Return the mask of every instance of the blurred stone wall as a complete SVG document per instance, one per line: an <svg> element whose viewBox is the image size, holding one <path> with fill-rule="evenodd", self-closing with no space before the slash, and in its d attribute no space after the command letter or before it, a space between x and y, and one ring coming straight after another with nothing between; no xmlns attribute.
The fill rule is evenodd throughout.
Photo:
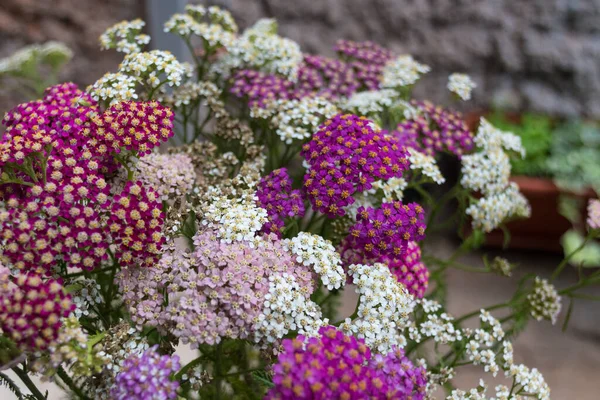
<svg viewBox="0 0 600 400"><path fill-rule="evenodd" d="M416 88L416 96L448 104L450 100L445 88L446 78L450 72L466 72L472 75L479 86L474 95L475 106L487 107L492 102L508 103L518 108L526 108L558 114L581 114L600 117L600 0L202 0L195 3L222 5L230 9L243 28L262 17L278 18L281 33L299 42L305 51L333 54L332 47L337 39L374 40L400 53L409 53L434 68ZM85 86L107 71L114 70L121 57L113 52L100 52L97 39L103 29L115 22L143 15L142 0L1 0L0 15L0 58L24 44L52 39L64 41L75 51L75 56L63 78ZM13 100L0 89L0 111Z"/></svg>
<svg viewBox="0 0 600 400"><path fill-rule="evenodd" d="M600 118L600 0L217 0L207 2L228 7L243 27L262 17L274 17L278 19L281 32L300 43L305 51L331 54L333 45L338 38L376 41L400 53L407 52L434 69L416 88L416 95L446 103L450 100L445 90L446 76L452 72L468 72L480 86L473 96L478 106L487 106L493 101L511 104L518 108L527 108L558 114L585 114Z"/></svg>
<svg viewBox="0 0 600 400"><path fill-rule="evenodd" d="M0 58L7 56L19 48L28 44L45 42L49 40L57 40L65 43L74 51L74 58L66 67L61 79L75 82L84 87L102 76L105 72L115 70L122 56L114 52L100 52L98 37L109 26L124 19L132 19L142 15L142 1L138 0L0 0ZM4 112L17 102L24 100L13 90L9 90L9 86L0 85L0 112Z"/></svg>

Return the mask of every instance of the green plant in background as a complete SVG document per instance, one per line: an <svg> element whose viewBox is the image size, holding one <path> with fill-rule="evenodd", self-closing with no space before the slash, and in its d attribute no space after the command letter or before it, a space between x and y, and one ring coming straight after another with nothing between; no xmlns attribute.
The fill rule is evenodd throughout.
<svg viewBox="0 0 600 400"><path fill-rule="evenodd" d="M596 123L574 120L560 125L553 132L551 154L547 161L547 165L553 176L556 184L563 189L577 192L592 187L596 192L600 192L600 126Z"/></svg>
<svg viewBox="0 0 600 400"><path fill-rule="evenodd" d="M501 130L510 131L522 138L522 144L526 151L526 157L522 159L519 158L511 159L512 170L516 175L539 176L548 176L550 172L547 165L547 160L550 153L552 142L552 119L548 116L536 114L526 113L521 116L519 123L510 120L504 112L496 111L490 118L490 122Z"/></svg>
<svg viewBox="0 0 600 400"><path fill-rule="evenodd" d="M17 81L16 89L21 90L28 98L41 97L45 88L58 82L58 76L61 70L68 61L73 57L73 53L65 44L55 41L50 41L43 44L35 44L22 48L6 58L0 59L0 80L9 78Z"/></svg>

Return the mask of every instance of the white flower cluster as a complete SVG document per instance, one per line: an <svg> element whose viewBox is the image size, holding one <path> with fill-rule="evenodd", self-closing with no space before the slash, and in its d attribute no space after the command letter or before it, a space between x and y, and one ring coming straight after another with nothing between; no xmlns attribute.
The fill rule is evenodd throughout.
<svg viewBox="0 0 600 400"><path fill-rule="evenodd" d="M94 100L99 101L110 101L110 105L125 101L136 100L138 96L135 90L138 82L136 78L122 73L107 73L93 84L87 88L87 92L91 95Z"/></svg>
<svg viewBox="0 0 600 400"><path fill-rule="evenodd" d="M295 82L298 72L303 56L299 45L291 40L277 35L277 22L272 19L261 19L253 26L249 28L228 47L228 53L212 66L212 72L221 75L229 75L232 69L249 67L263 72L279 74Z"/></svg>
<svg viewBox="0 0 600 400"><path fill-rule="evenodd" d="M477 86L473 80L468 75L459 73L454 73L449 76L448 81L447 87L449 91L454 93L460 97L461 99L466 101L471 99L471 93L473 89Z"/></svg>
<svg viewBox="0 0 600 400"><path fill-rule="evenodd" d="M149 52L127 54L120 65L117 73L108 73L86 89L96 101L110 101L111 105L124 101L138 99L137 85L143 85L152 90L156 90L165 83L171 86L179 86L182 82L183 78L192 76L193 70L189 64L180 62L168 51L154 50ZM162 76L166 77L166 81L161 81Z"/></svg>
<svg viewBox="0 0 600 400"><path fill-rule="evenodd" d="M497 343L503 339L505 334L499 322L485 310L481 310L480 319L482 328L476 329L473 334L469 339L466 346L466 354L469 359L475 365L483 365L486 372L490 372L495 377L500 369L496 361L496 355L492 348Z"/></svg>
<svg viewBox="0 0 600 400"><path fill-rule="evenodd" d="M427 314L427 319L418 326L419 327L412 326L409 332L411 339L419 342L421 337L429 338L433 338L436 343L447 344L459 341L463 339L463 332L459 329L456 328L453 322L455 318L444 312L437 314L437 311L442 307L432 300L430 307L431 310L436 310Z"/></svg>
<svg viewBox="0 0 600 400"><path fill-rule="evenodd" d="M395 88L412 85L417 82L421 75L430 72L430 67L426 65L419 63L410 55L402 55L388 62L384 67L381 85L384 88Z"/></svg>
<svg viewBox="0 0 600 400"><path fill-rule="evenodd" d="M521 137L511 132L505 132L495 127L484 118L482 116L477 133L474 139L476 145L487 151L499 148L519 154L524 159L526 152L522 144Z"/></svg>
<svg viewBox="0 0 600 400"><path fill-rule="evenodd" d="M527 296L530 308L530 313L536 320L540 321L543 319L548 320L555 324L558 316L561 310L561 299L555 287L546 280L536 277L532 293Z"/></svg>
<svg viewBox="0 0 600 400"><path fill-rule="evenodd" d="M509 218L516 217L528 218L531 213L531 209L527 200L519 191L518 186L514 183L510 183L503 191L495 193L477 200L468 207L465 212L473 219L473 227L484 231L489 232L498 227L501 223Z"/></svg>
<svg viewBox="0 0 600 400"><path fill-rule="evenodd" d="M403 193L409 183L403 178L393 177L387 180L381 180L373 182L372 187L374 190L381 189L383 192L383 200L386 202L391 202L395 200L401 201L403 198ZM353 206L353 218L355 218L358 207L365 205L357 202L350 206Z"/></svg>
<svg viewBox="0 0 600 400"><path fill-rule="evenodd" d="M170 200L175 201L181 198L191 191L196 178L194 167L191 160L187 155L181 154L169 154L151 153L141 158L136 165L136 172L137 178L157 191L162 201Z"/></svg>
<svg viewBox="0 0 600 400"><path fill-rule="evenodd" d="M186 5L186 14L175 14L168 20L164 23L164 31L177 34L188 40L191 35L195 35L203 39L207 43L211 50L218 48L232 46L236 38L237 26L233 18L229 12L213 5L207 9L199 5ZM210 22L204 22L205 17Z"/></svg>
<svg viewBox="0 0 600 400"><path fill-rule="evenodd" d="M332 243L318 235L306 232L300 232L297 236L292 239L287 239L283 241L284 246L293 254L296 256L296 261L306 266L313 268L316 273L320 276L322 282L329 290L338 289L344 285L346 280L340 257Z"/></svg>
<svg viewBox="0 0 600 400"><path fill-rule="evenodd" d="M282 338L290 331L296 331L300 334L311 337L316 337L320 327L328 325L328 319L322 317L321 311L317 304L308 299L301 293L301 289L294 276L285 273L269 277L269 293L266 294L262 312L258 317L253 329L255 333L255 341L262 343L273 343Z"/></svg>
<svg viewBox="0 0 600 400"><path fill-rule="evenodd" d="M466 212L473 220L473 227L483 229L486 233L496 228L505 220L512 217L528 217L531 211L528 202L519 191L517 185L509 182L510 172L510 160L505 150L512 151L524 156L525 152L519 137L511 133L500 131L482 117L477 134L474 140L480 149L478 153L465 156L461 159L462 165L462 172L461 185L466 188L480 193L484 196L476 200L467 208Z"/></svg>
<svg viewBox="0 0 600 400"><path fill-rule="evenodd" d="M463 156L462 161L462 172L461 185L466 188L488 195L500 192L509 185L509 181L511 170L510 160L507 154L500 148L495 148L488 151Z"/></svg>
<svg viewBox="0 0 600 400"><path fill-rule="evenodd" d="M408 148L409 154L410 168L413 170L421 170L422 174L427 177L431 178L432 181L440 185L444 183L445 179L436 163L435 158L420 152L412 148Z"/></svg>
<svg viewBox="0 0 600 400"><path fill-rule="evenodd" d="M364 339L366 345L385 355L393 346L404 347L407 339L399 333L409 326L409 316L413 311L415 304L413 297L407 292L404 286L397 281L385 264L377 263L373 265L352 264L348 270L348 274L353 278L353 282L356 286L356 291L359 295L359 305L354 319L347 318L340 326L341 330L360 339Z"/></svg>
<svg viewBox="0 0 600 400"><path fill-rule="evenodd" d="M145 44L146 46L150 41L150 36L141 33L145 23L142 19L136 19L131 21L122 21L108 28L100 37L101 48L105 50L108 49L115 49L120 52L128 54L133 53L140 52Z"/></svg>
<svg viewBox="0 0 600 400"><path fill-rule="evenodd" d="M294 139L303 140L311 137L313 133L317 130L322 121L335 115L338 111L335 106L324 98L316 97L314 98L306 97L299 100L272 100L266 103L264 107L254 107L251 111L251 117L268 119L271 126L276 129L276 133L284 143L291 144Z"/></svg>
<svg viewBox="0 0 600 400"><path fill-rule="evenodd" d="M167 80L166 83L170 86L178 86L186 75L191 77L191 72L189 68L177 60L174 55L168 51L156 50L152 51L127 55L119 67L119 72L140 78L146 84L153 88L155 88L162 84L159 77L164 74Z"/></svg>
<svg viewBox="0 0 600 400"><path fill-rule="evenodd" d="M487 386L484 381L480 379L478 387L470 390L468 392L458 389L453 390L447 398L446 396L446 400L487 400L485 394L487 390Z"/></svg>
<svg viewBox="0 0 600 400"><path fill-rule="evenodd" d="M224 196L216 196L213 201L205 209L203 214L202 225L214 229L223 242L228 243L235 241L247 241L251 247L259 244L260 240L256 234L267 220L267 211L257 205L259 199L255 196L251 196L246 194L234 199L230 199Z"/></svg>
<svg viewBox="0 0 600 400"><path fill-rule="evenodd" d="M73 52L64 43L55 41L50 41L40 45L38 44L31 45L20 49L11 55L7 57L0 59L0 74L23 73L24 68L35 66L41 63L46 64L53 68L57 68L68 61L73 57Z"/></svg>
<svg viewBox="0 0 600 400"><path fill-rule="evenodd" d="M376 90L357 92L352 95L348 100L341 105L341 108L348 111L362 115L370 115L374 114L377 115L393 105L398 95L396 91L391 89L384 89L380 90Z"/></svg>
<svg viewBox="0 0 600 400"><path fill-rule="evenodd" d="M188 105L202 95L205 87L200 83L190 80L173 89L170 93L161 93L157 100L163 104L172 107L178 107L182 105Z"/></svg>

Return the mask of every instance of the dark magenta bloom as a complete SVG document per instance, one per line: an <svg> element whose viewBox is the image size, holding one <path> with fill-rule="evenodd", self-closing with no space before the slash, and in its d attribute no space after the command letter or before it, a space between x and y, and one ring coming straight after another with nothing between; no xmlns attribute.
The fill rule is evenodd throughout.
<svg viewBox="0 0 600 400"><path fill-rule="evenodd" d="M268 222L264 224L263 231L277 234L280 238L285 224L285 218L296 217L303 217L305 212L304 203L301 194L299 190L292 190L291 185L291 181L286 168L282 168L273 171L268 175L262 178L258 186L256 194L259 200L259 205L268 211Z"/></svg>
<svg viewBox="0 0 600 400"><path fill-rule="evenodd" d="M354 71L355 78L360 88L371 90L375 90L379 89L381 75L384 67L387 62L393 59L394 56L392 52L371 41L358 42L347 40L339 40L336 44L335 49L338 53L351 67Z"/></svg>

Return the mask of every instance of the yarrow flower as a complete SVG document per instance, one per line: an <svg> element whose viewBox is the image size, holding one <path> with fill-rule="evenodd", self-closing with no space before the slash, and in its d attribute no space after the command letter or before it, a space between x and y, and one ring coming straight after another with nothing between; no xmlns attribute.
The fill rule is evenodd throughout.
<svg viewBox="0 0 600 400"><path fill-rule="evenodd" d="M239 98L243 98L248 102L248 106L252 108L257 107L264 107L270 100L287 99L295 98L293 87L294 83L284 78L274 74L269 74L249 69L243 69L235 72L231 79L232 83L230 92Z"/></svg>
<svg viewBox="0 0 600 400"><path fill-rule="evenodd" d="M422 153L413 148L408 148L409 154L410 170L419 170L423 175L439 185L443 184L446 181L436 163L435 158Z"/></svg>
<svg viewBox="0 0 600 400"><path fill-rule="evenodd" d="M330 241L325 239L318 235L305 232L300 232L295 238L284 240L284 245L292 254L296 256L296 262L312 268L321 278L322 283L330 290L339 288L344 285L346 279L341 263L340 255L336 252L335 248Z"/></svg>
<svg viewBox="0 0 600 400"><path fill-rule="evenodd" d="M260 206L267 211L268 221L263 226L263 231L275 234L281 236L285 223L285 218L296 217L303 218L305 211L304 202L303 202L300 191L291 189L291 181L286 168L281 168L273 171L268 175L262 178L258 185L256 195Z"/></svg>
<svg viewBox="0 0 600 400"><path fill-rule="evenodd" d="M420 79L421 75L430 72L431 68L426 65L418 63L411 55L402 55L387 62L382 71L381 87L396 89L400 87L409 86L415 84Z"/></svg>
<svg viewBox="0 0 600 400"><path fill-rule="evenodd" d="M264 118L269 120L269 124L274 128L281 141L287 144L291 144L296 140L302 140L310 138L314 131L318 129L319 125L323 119L331 118L338 112L337 108L326 100L318 97L311 97L298 100L291 100L283 99L266 101L263 107L254 107L251 111L252 118Z"/></svg>
<svg viewBox="0 0 600 400"><path fill-rule="evenodd" d="M540 321L544 319L548 320L555 324L561 309L561 299L555 287L546 280L536 277L532 291L527 297L529 304L531 314L536 320Z"/></svg>
<svg viewBox="0 0 600 400"><path fill-rule="evenodd" d="M185 14L173 14L169 20L164 23L164 31L178 34L188 41L191 35L199 36L209 46L204 50L207 52L213 52L219 48L232 46L235 41L235 34L237 31L237 26L233 18L229 12L218 7L214 6L206 8L200 5L186 5Z"/></svg>
<svg viewBox="0 0 600 400"><path fill-rule="evenodd" d="M0 264L0 330L9 338L17 344L22 351L29 351L44 350L56 344L62 324L62 319L67 317L73 311L74 306L69 295L65 293L61 282L53 279L43 280L41 276L32 274L21 274L12 280L8 269Z"/></svg>
<svg viewBox="0 0 600 400"><path fill-rule="evenodd" d="M299 69L296 90L297 95L302 97L312 95L325 98L331 101L340 100L350 97L358 88L360 84L353 69L347 62L318 55L304 54L302 63Z"/></svg>
<svg viewBox="0 0 600 400"><path fill-rule="evenodd" d="M326 121L313 136L310 142L304 145L301 153L310 167L304 178L304 190L314 208L331 217L344 215L344 208L354 202L353 194L371 189L373 181L380 179L384 180L402 176L402 172L408 168L408 155L405 149L399 145L394 138L373 130L366 118L348 114L338 115Z"/></svg>
<svg viewBox="0 0 600 400"><path fill-rule="evenodd" d="M171 375L180 369L179 357L166 355L161 356L158 352L158 344L146 351L140 356L132 356L126 360L120 372L116 377L115 385L112 390L112 395L115 400L172 400L177 398L177 390L180 382L169 379Z"/></svg>
<svg viewBox="0 0 600 400"><path fill-rule="evenodd" d="M423 239L425 234L424 211L422 207L415 203L404 204L399 201L387 203L382 203L379 208L365 207L358 208L356 225L351 226L345 245L353 250L352 262L359 262L380 261L386 257L391 258L396 258L404 254L410 241L419 241Z"/></svg>
<svg viewBox="0 0 600 400"><path fill-rule="evenodd" d="M370 350L363 342L351 336L347 336L331 325L320 329L320 337L307 338L300 336L294 339L283 340L283 349L274 368L274 386L265 397L272 400L299 399L352 399L356 398L418 400L424 399L426 381L424 368L415 366L406 358L402 350L397 349L385 356L377 355L372 358Z"/></svg>
<svg viewBox="0 0 600 400"><path fill-rule="evenodd" d="M471 93L473 89L477 86L473 80L467 75L458 73L454 73L449 76L448 81L447 87L449 91L454 93L463 100L467 101L471 99Z"/></svg>
<svg viewBox="0 0 600 400"><path fill-rule="evenodd" d="M587 222L589 229L600 229L600 200L596 199L593 199L589 201L587 210L588 214Z"/></svg>
<svg viewBox="0 0 600 400"><path fill-rule="evenodd" d="M146 187L139 181L135 182L129 181L120 194L115 196L111 208L111 212L108 223L110 231L119 246L116 253L117 256L123 264L139 263L140 265L149 266L153 265L158 259L161 247L165 240L162 233L162 228L164 221L161 203L157 193L153 189Z"/></svg>
<svg viewBox="0 0 600 400"><path fill-rule="evenodd" d="M338 40L335 47L335 51L352 67L355 77L359 84L359 88L365 88L368 90L376 90L380 88L380 83L382 71L387 62L393 59L393 54L388 50L371 41L358 42L346 40Z"/></svg>
<svg viewBox="0 0 600 400"><path fill-rule="evenodd" d="M191 191L195 181L196 176L191 159L186 154L169 154L151 153L141 158L137 163L135 167L136 171L136 177L147 187L152 187L157 193L161 201L177 201Z"/></svg>
<svg viewBox="0 0 600 400"><path fill-rule="evenodd" d="M354 93L346 102L341 105L341 108L360 115L364 115L373 116L378 115L386 109L392 106L398 100L398 95L394 90L388 89L384 89L380 90L364 91Z"/></svg>
<svg viewBox="0 0 600 400"><path fill-rule="evenodd" d="M426 154L435 157L438 153L446 151L459 156L459 157L468 152L473 148L473 135L459 113L446 110L427 101L423 102L412 101L411 103L415 108L418 114L399 124L393 133L405 147L413 148Z"/></svg>
<svg viewBox="0 0 600 400"><path fill-rule="evenodd" d="M386 262L390 270L397 280L404 285L410 294L417 298L423 298L429 282L429 272L427 268L421 260L421 250L418 244L411 240L408 244L406 252L401 256L390 260Z"/></svg>
<svg viewBox="0 0 600 400"><path fill-rule="evenodd" d="M139 18L131 21L122 21L108 28L100 37L101 48L105 50L110 49L115 49L126 54L140 52L145 44L146 46L150 41L150 36L142 33L145 22Z"/></svg>
<svg viewBox="0 0 600 400"><path fill-rule="evenodd" d="M503 222L510 218L518 217L521 218L528 218L531 213L531 208L526 198L520 193L517 185L512 181L503 191L495 193L479 199L467 207L465 213L473 219L472 226L478 229L482 229L485 232L490 232L498 227Z"/></svg>
<svg viewBox="0 0 600 400"><path fill-rule="evenodd" d="M346 333L354 335L359 339L363 339L368 346L382 354L386 354L394 350L394 346L404 347L406 339L399 333L409 326L409 317L415 306L415 302L404 286L395 279L387 265L380 263L376 263L372 265L354 264L349 266L348 271L359 295L359 304L355 319L348 318L340 325L340 329Z"/></svg>

